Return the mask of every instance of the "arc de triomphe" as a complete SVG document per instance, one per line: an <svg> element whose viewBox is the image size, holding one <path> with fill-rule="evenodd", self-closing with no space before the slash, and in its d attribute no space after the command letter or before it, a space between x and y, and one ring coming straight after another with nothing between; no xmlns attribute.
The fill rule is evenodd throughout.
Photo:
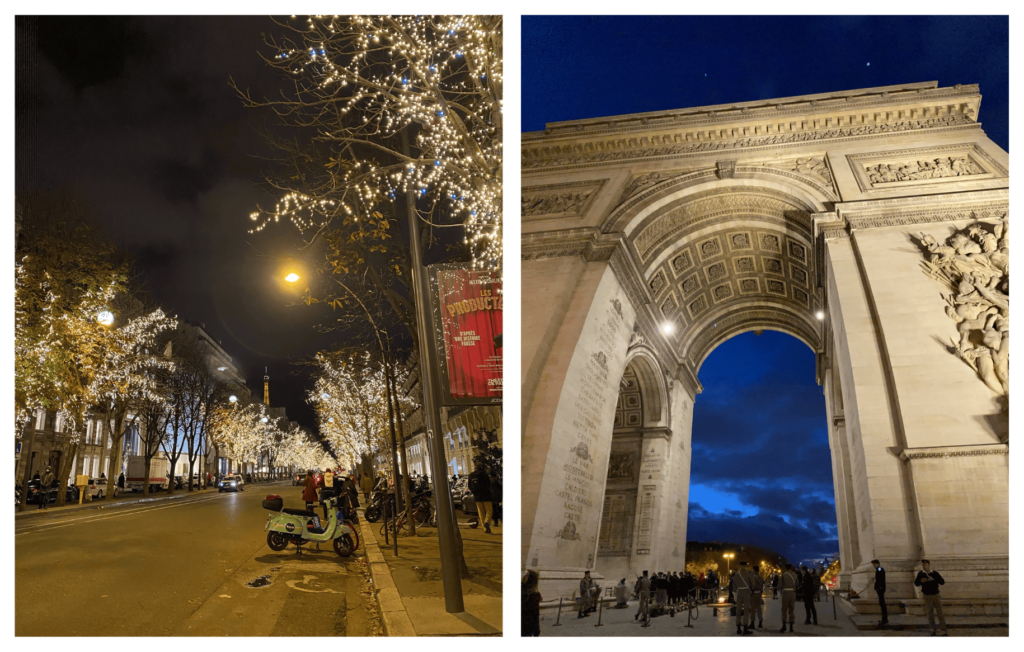
<svg viewBox="0 0 1024 652"><path fill-rule="evenodd" d="M1008 602L1008 154L986 136L978 119L981 97L977 84L946 87L925 83L549 124L545 131L522 135L523 431L522 568L539 570L545 597L570 596L585 569L616 580L643 569L679 570L685 561L692 407L701 389L696 373L715 346L741 332L771 329L792 334L816 352L818 381L826 395L843 585L870 589L872 558L885 560L890 598L914 598L912 568L926 555L948 580L943 593L1000 609Z"/></svg>

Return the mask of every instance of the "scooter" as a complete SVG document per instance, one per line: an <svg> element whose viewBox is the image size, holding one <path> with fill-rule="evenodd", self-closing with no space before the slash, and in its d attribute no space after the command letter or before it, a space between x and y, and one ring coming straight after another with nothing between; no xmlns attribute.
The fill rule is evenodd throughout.
<svg viewBox="0 0 1024 652"><path fill-rule="evenodd" d="M337 508L337 499L332 497L323 502L328 508L329 517L326 524L321 522L319 515L312 511L288 508L283 508L283 499L277 495L266 496L262 503L264 508L274 513L268 515L266 527L268 546L275 551L282 551L290 544L296 544L297 554L302 554L302 546L308 543L323 543L331 541L335 552L342 557L349 557L357 547L357 538L354 531L345 523L342 515Z"/></svg>

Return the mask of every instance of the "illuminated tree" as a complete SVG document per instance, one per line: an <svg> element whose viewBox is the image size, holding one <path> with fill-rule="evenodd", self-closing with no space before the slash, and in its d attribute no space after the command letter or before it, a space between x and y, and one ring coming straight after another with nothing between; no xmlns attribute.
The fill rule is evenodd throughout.
<svg viewBox="0 0 1024 652"><path fill-rule="evenodd" d="M374 253L389 236L388 210L381 210L410 191L417 199L417 210L431 226L464 228L464 241L476 265L500 267L502 223L502 20L500 16L321 16L276 22L285 34L280 39L267 35L264 61L289 79L277 98L259 99L233 85L247 107L273 109L281 125L295 130L294 137L267 137L279 154L280 172L266 181L280 197L273 209L259 209L251 215L256 232L285 217L304 232L320 233L331 227L345 232L353 250L339 260L343 266L359 262L360 250Z"/></svg>

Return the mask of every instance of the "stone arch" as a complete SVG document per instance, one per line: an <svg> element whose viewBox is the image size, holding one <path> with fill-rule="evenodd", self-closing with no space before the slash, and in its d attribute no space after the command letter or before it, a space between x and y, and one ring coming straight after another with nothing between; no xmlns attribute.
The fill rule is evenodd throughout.
<svg viewBox="0 0 1024 652"><path fill-rule="evenodd" d="M641 344L634 347L628 351L626 359L626 370L632 369L637 377L644 408L643 415L643 427L670 427L671 422L669 392L666 376L657 358L656 354L650 347Z"/></svg>

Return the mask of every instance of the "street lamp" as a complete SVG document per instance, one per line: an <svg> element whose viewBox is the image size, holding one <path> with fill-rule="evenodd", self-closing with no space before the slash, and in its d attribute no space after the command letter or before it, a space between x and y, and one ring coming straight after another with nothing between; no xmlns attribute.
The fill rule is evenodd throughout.
<svg viewBox="0 0 1024 652"><path fill-rule="evenodd" d="M300 279L301 277L294 272L292 272L285 276L285 280L290 283L294 283Z"/></svg>
<svg viewBox="0 0 1024 652"><path fill-rule="evenodd" d="M731 564L730 560L735 557L735 553L726 553L722 555L727 561L727 579L730 574L730 568Z"/></svg>
<svg viewBox="0 0 1024 652"><path fill-rule="evenodd" d="M237 396L233 395L232 394L229 398L229 402L233 404L237 402Z"/></svg>
<svg viewBox="0 0 1024 652"><path fill-rule="evenodd" d="M97 315L97 321L101 324L105 326L109 326L114 322L114 317L111 311L107 310L101 310Z"/></svg>

